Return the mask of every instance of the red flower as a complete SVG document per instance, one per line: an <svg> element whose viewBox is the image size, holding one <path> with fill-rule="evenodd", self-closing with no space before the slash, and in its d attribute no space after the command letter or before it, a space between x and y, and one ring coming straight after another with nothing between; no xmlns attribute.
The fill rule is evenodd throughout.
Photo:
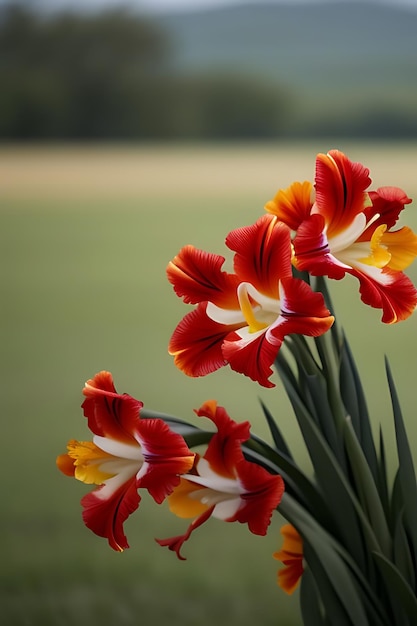
<svg viewBox="0 0 417 626"><path fill-rule="evenodd" d="M299 270L308 272L313 275L324 275L334 279L342 279L348 272L360 281L360 292L362 300L373 307L383 309L382 322L393 323L407 318L414 310L417 303L417 290L403 272L417 255L417 236L407 227L391 230L398 220L400 213L411 201L401 189L394 187L383 187L373 191L367 191L370 184L369 170L359 163L353 163L341 152L333 150L326 154L319 154L316 161L315 198L310 183L295 183L286 190L282 190L264 207L296 232L293 242L294 248L294 263Z"/></svg>
<svg viewBox="0 0 417 626"><path fill-rule="evenodd" d="M286 524L281 529L281 533L284 539L282 547L280 551L274 553L273 557L278 560L282 561L285 567L281 568L278 573L278 577L277 581L279 586L288 594L292 594L295 590L304 571L303 554L303 543L300 536L294 527L290 524Z"/></svg>
<svg viewBox="0 0 417 626"><path fill-rule="evenodd" d="M317 336L327 331L333 323L333 319L326 307L321 294L314 293L306 283L292 276L290 229L274 216L264 215L253 225L232 231L226 238L226 244L234 253L234 273L227 273L221 269L225 261L224 257L198 250L191 246L184 247L168 266L167 275L176 292L185 302L198 306L183 318L172 335L168 349L175 358L175 364L189 376L202 376L214 371L227 364L235 371L242 373L266 387L275 386L269 379L272 373L271 367L286 335L293 333Z"/></svg>
<svg viewBox="0 0 417 626"><path fill-rule="evenodd" d="M179 474L189 471L193 464L194 457L181 436L171 431L164 421L157 419L140 419L140 411L143 404L129 395L117 394L110 372L102 371L86 383L83 392L86 397L82 405L90 429L94 436L92 442L69 441L67 453L57 458L58 468L64 473L88 484L101 485L81 499L85 525L99 536L106 537L111 547L119 551L129 547L123 529L123 524L129 515L137 509L140 501L138 487L147 489L156 502L160 503L180 482Z"/></svg>
<svg viewBox="0 0 417 626"><path fill-rule="evenodd" d="M213 421L217 428L217 432L211 439L204 456L197 455L192 473L182 476L180 484L168 498L170 510L179 517L194 518L185 534L167 539L157 540L160 545L166 546L177 554L178 558L183 559L181 552L182 546L194 530L213 516L224 521L246 523L253 534L265 535L273 512L280 502L284 489L284 484L280 475L273 475L260 466L245 459L240 444L250 438L250 426L249 422L237 423L231 419L223 407L218 407L215 401L208 401L197 411L197 415L207 417Z"/></svg>

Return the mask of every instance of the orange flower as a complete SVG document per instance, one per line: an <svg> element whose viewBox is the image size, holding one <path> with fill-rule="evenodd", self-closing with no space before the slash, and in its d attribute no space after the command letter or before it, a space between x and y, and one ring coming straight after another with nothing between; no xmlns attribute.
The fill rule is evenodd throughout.
<svg viewBox="0 0 417 626"><path fill-rule="evenodd" d="M294 527L290 524L286 524L281 529L281 533L284 539L282 547L280 551L274 553L273 557L283 563L285 567L281 568L278 573L277 582L280 587L288 594L292 594L297 587L304 570L303 555L303 544L302 539Z"/></svg>

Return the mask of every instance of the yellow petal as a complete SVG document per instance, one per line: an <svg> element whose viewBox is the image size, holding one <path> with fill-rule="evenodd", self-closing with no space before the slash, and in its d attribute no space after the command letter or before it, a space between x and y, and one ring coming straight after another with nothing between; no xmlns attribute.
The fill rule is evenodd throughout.
<svg viewBox="0 0 417 626"><path fill-rule="evenodd" d="M207 505L202 504L200 500L192 495L197 495L198 492L205 488L195 483L190 482L183 478L181 478L180 484L175 488L173 492L168 498L170 511L179 517L184 518L193 518L200 515L209 508Z"/></svg>
<svg viewBox="0 0 417 626"><path fill-rule="evenodd" d="M417 255L417 237L409 227L404 227L398 230L390 232L385 232L382 237L381 241L388 249L391 255L391 258L389 264L389 268L396 271L402 271L412 263Z"/></svg>
<svg viewBox="0 0 417 626"><path fill-rule="evenodd" d="M76 479L87 484L94 484L101 485L106 480L110 478L114 475L101 471L100 467L103 462L115 458L99 448L92 442L81 442L73 440L68 443L68 456L74 460L74 464L75 470L74 475Z"/></svg>
<svg viewBox="0 0 417 626"><path fill-rule="evenodd" d="M391 254L385 245L381 245L382 240L387 228L386 225L382 224L375 229L370 242L370 253L368 257L361 258L360 261L365 264L374 266L380 269L387 267L391 260Z"/></svg>

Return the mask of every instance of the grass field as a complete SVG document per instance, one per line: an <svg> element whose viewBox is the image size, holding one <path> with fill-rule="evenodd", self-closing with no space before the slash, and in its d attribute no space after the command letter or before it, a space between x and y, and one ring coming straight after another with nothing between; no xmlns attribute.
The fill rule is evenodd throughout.
<svg viewBox="0 0 417 626"><path fill-rule="evenodd" d="M286 598L275 585L276 565L270 555L278 547L280 519L275 518L266 539L253 536L242 526L211 521L196 532L184 551L189 560L182 563L152 540L184 529L184 522L164 514L146 497L138 514L126 524L131 550L118 555L82 525L79 502L87 488L57 473L54 457L64 451L68 438L90 438L80 408L84 381L101 369L112 370L118 390L139 397L147 407L193 419L192 409L213 396L237 419L250 419L257 433L268 436L257 404L260 396L276 415L302 463L305 458L294 421L278 380L276 390L263 390L247 379L224 369L204 379L190 380L175 369L166 347L171 332L186 310L165 279L165 265L186 242L222 254L224 237L230 229L255 221L277 189L313 176L315 153L336 147L370 167L375 187L386 183L400 186L417 199L417 145L319 144L286 146L147 147L4 147L0 149L2 312L2 426L1 605L2 623L9 625L70 626L161 624L203 626L215 623L249 625L262 618L262 625L298 625L296 597ZM383 371L383 354L389 354L412 440L416 441L414 386L416 375L416 318L391 328L381 325L379 313L360 304L356 282L331 283L339 322L346 328L368 393L375 426L382 422L389 435L392 429ZM406 221L417 230L415 203L406 213ZM408 273L417 281L416 267Z"/></svg>

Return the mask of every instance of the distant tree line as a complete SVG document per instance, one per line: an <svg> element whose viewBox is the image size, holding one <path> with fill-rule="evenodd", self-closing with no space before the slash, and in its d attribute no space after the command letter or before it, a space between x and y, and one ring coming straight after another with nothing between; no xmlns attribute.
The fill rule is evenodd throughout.
<svg viewBox="0 0 417 626"><path fill-rule="evenodd" d="M175 44L156 22L131 13L115 10L92 14L58 13L48 16L33 13L24 3L5 6L0 12L0 139L8 141L49 140L102 140L271 139L282 137L336 136L363 137L417 137L417 119L414 113L407 115L377 106L366 111L360 108L347 115L331 116L324 108L317 119L304 119L300 111L308 109L308 104L282 86L242 73L209 72L193 75L172 71Z"/></svg>
<svg viewBox="0 0 417 626"><path fill-rule="evenodd" d="M170 72L170 58L173 51L169 37L151 21L120 11L108 11L95 15L59 14L47 18L39 16L23 6L10 5L0 14L0 80L2 95L0 99L0 138L14 140L60 139L111 139L264 138L278 135L282 129L288 102L288 94L261 81L245 76L211 74L194 76Z"/></svg>

